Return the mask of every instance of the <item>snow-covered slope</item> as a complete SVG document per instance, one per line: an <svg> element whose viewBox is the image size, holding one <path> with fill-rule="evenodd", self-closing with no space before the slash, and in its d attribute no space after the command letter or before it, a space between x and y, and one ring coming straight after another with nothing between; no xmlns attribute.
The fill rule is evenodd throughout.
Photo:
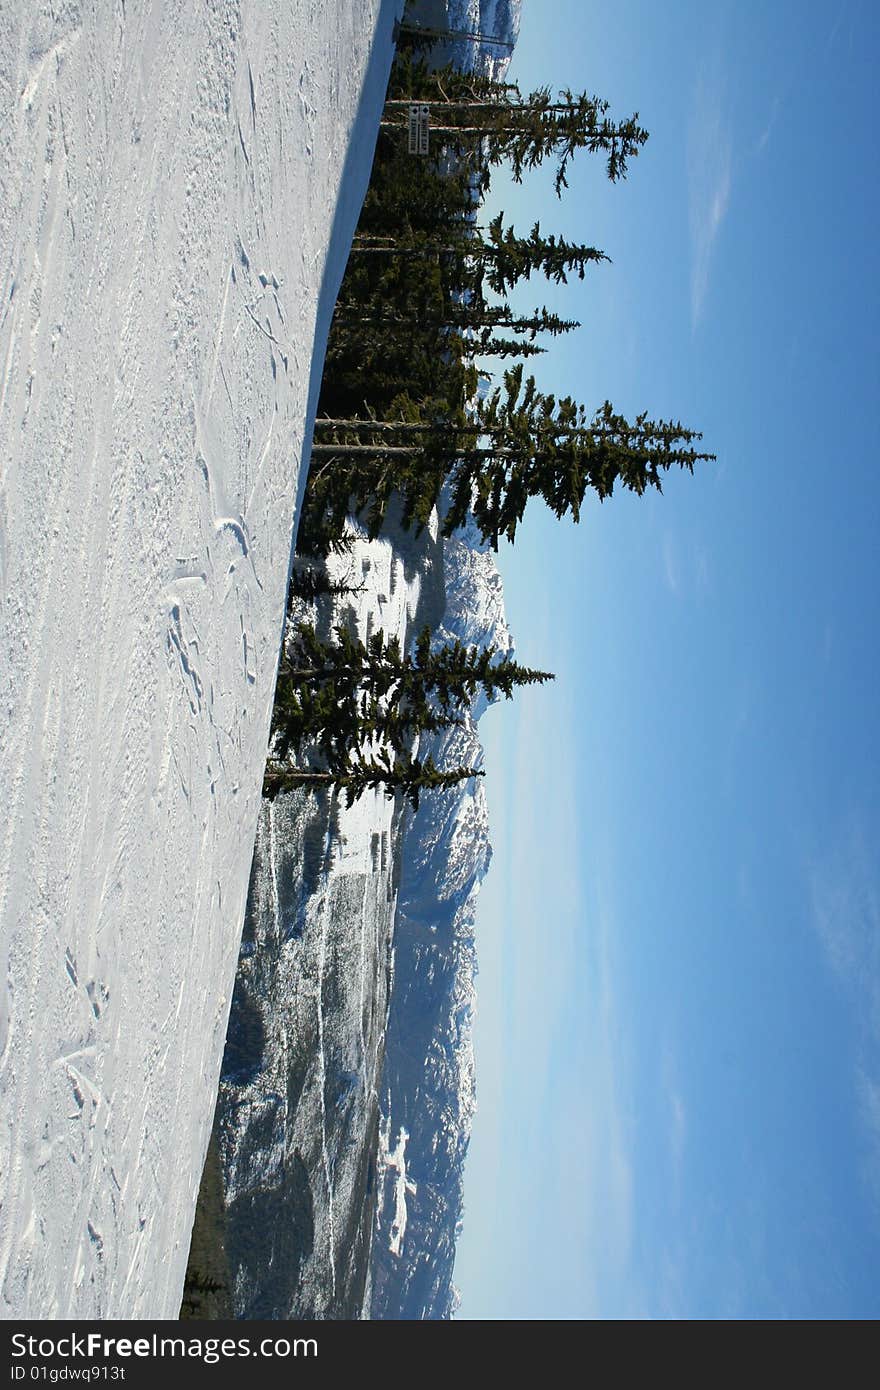
<svg viewBox="0 0 880 1390"><path fill-rule="evenodd" d="M3 977L0 999L0 1307L7 1317L168 1317L176 1314L226 1026L260 797L294 512L330 310L367 176L391 52L390 25L400 6L373 0L286 0L282 6L215 0L88 0L63 5L12 0L0 25L0 779L5 819L0 845Z"/></svg>

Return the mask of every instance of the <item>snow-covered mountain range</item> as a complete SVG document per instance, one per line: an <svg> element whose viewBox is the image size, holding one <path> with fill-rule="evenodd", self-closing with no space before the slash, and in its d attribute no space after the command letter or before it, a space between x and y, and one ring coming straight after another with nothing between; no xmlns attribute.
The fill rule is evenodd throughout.
<svg viewBox="0 0 880 1390"><path fill-rule="evenodd" d="M379 1100L392 976L392 943L399 874L400 810L379 792L367 792L352 808L327 793L297 790L264 804L257 835L245 925L219 1093L215 1126L227 1209L225 1241L234 1313L242 1318L360 1318L366 1307L374 1220L380 1115ZM410 559L388 539L358 542L332 572L351 592L318 605L320 630L345 621L364 639L377 628L406 642L416 628L436 619L443 598L436 571L441 551L435 535L425 532Z"/></svg>
<svg viewBox="0 0 880 1390"><path fill-rule="evenodd" d="M299 790L265 805L260 820L215 1125L227 1204L226 1243L235 1316L247 1318L446 1318L454 1312L453 1264L462 1204L462 1171L474 1105L474 1065L471 1037L475 966L474 906L491 853L483 782L473 779L422 800L417 814L398 811L378 793L347 809L338 799ZM394 533L376 542L360 541L333 573L358 590L322 606L322 627L346 620L363 636L380 628L406 641L430 621L436 644L455 639L511 654L498 569L472 527L443 542L434 528L417 539ZM476 720L486 707L482 695L460 725L422 745L440 761L479 767L483 761Z"/></svg>
<svg viewBox="0 0 880 1390"><path fill-rule="evenodd" d="M373 1265L372 1317L386 1319L450 1318L455 1309L455 1293L452 1279L456 1237L461 1217L463 1167L475 1102L475 1072L471 1035L476 966L474 923L476 897L491 856L485 794L481 780L456 785L443 796L426 798L404 832L394 954L395 965L381 1097L385 1141ZM505 621L501 581L491 553L481 544L475 528L469 528L444 544L446 607L436 642L458 639L482 650L491 645L502 655L512 655L513 643ZM487 705L482 694L462 725L425 741L423 749L449 765L482 766L483 757L476 721Z"/></svg>
<svg viewBox="0 0 880 1390"><path fill-rule="evenodd" d="M383 1319L432 1319L452 1317L458 1302L453 1277L456 1241L462 1218L464 1165L477 1093L471 1031L477 966L474 931L477 894L492 856L483 782L460 784L442 798L427 798L404 830L395 945L395 968L382 1089L384 1179L380 1191L373 1259L371 1317ZM511 656L514 644L505 619L502 583L492 556L472 523L444 544L445 611L435 641L455 640ZM475 69L501 79L506 71L519 29L521 0L447 0L448 25L486 36L480 41L450 43L447 59L462 69ZM487 704L480 694L463 726L423 741L422 753L432 752L437 763L482 767L483 756L477 723Z"/></svg>

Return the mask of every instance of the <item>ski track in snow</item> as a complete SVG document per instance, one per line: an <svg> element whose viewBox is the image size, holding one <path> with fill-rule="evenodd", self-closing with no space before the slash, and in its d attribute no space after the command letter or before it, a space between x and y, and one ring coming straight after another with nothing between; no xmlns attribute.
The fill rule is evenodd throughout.
<svg viewBox="0 0 880 1390"><path fill-rule="evenodd" d="M5 814L0 850L0 1313L7 1318L170 1318L177 1314L227 1021L257 820L303 446L308 437L311 346L329 327L315 317L343 168L373 41L388 50L395 3L289 0L280 5L188 0L20 0L5 7L0 36L0 778ZM369 165L343 183L339 215L353 228ZM365 110L379 118L385 75L373 69Z"/></svg>

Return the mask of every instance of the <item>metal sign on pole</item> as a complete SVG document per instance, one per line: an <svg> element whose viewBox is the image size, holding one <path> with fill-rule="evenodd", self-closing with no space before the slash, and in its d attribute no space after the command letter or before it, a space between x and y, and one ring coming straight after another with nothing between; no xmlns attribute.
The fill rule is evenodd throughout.
<svg viewBox="0 0 880 1390"><path fill-rule="evenodd" d="M424 103L410 103L408 133L409 137L408 148L410 154L428 155L429 149L429 106Z"/></svg>

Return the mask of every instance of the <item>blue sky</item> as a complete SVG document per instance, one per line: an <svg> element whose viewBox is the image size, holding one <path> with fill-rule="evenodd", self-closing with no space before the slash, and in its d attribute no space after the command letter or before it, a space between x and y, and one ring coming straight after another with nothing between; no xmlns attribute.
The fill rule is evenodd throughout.
<svg viewBox="0 0 880 1390"><path fill-rule="evenodd" d="M520 660L558 672L554 687L525 691L483 719L495 858L479 906L478 1111L466 1175L464 1228L456 1268L466 1318L579 1318L595 1316L877 1316L880 1311L880 816L877 629L880 504L875 419L878 391L878 212L874 86L880 14L872 4L571 3L526 1L512 73L525 89L545 83L600 93L621 118L636 109L652 135L624 184L608 185L597 160L576 159L561 203L546 167L517 189L496 175L492 201L526 231L532 222L603 248L614 260L565 290L532 282L520 302L549 304L584 324L534 365L542 386L586 402L677 418L701 430L719 462L667 478L663 496L612 498L573 528L533 505L515 545L499 555Z"/></svg>

